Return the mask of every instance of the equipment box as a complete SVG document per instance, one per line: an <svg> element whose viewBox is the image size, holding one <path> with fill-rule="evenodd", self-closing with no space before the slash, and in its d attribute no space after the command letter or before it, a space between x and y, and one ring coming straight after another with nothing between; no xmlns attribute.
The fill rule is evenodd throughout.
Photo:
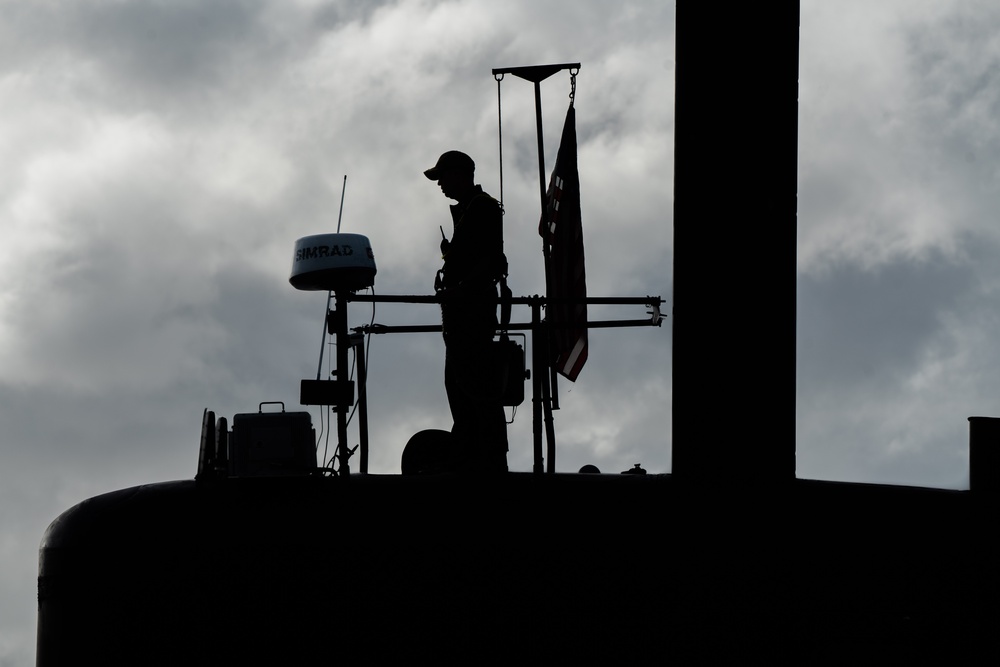
<svg viewBox="0 0 1000 667"><path fill-rule="evenodd" d="M314 432L309 412L262 413L235 414L230 445L230 474L237 477L260 476L288 476L307 475L316 471L316 453Z"/></svg>

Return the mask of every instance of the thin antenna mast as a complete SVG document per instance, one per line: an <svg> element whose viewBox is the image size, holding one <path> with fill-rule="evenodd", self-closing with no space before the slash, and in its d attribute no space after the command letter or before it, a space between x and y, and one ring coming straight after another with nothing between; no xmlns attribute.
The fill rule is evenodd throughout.
<svg viewBox="0 0 1000 667"><path fill-rule="evenodd" d="M342 194L339 213L338 218L337 233L340 233L341 222L343 210L344 197L346 192L346 187L347 175L345 174L343 182L342 190Z"/></svg>

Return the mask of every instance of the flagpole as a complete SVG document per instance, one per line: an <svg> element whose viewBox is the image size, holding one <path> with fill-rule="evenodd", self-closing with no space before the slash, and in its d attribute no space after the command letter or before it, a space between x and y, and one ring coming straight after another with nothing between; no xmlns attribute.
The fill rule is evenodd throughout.
<svg viewBox="0 0 1000 667"><path fill-rule="evenodd" d="M494 77L508 73L533 83L535 100L541 216L545 216L546 198L545 169L540 82L562 70L580 70L580 63L566 63L562 64L492 69ZM548 446L546 472L555 473L555 440L552 410L558 409L557 386L557 376L549 351L550 338L547 326L543 323L539 323L544 357L547 372L539 374L540 386L536 385L542 396L536 396L535 401L540 400L544 411L545 434ZM542 243L544 268L547 291L551 282L550 253L547 241L543 236ZM540 457L540 443L536 443L536 463ZM533 345L539 345L539 341L533 336ZM537 366L534 372L539 375ZM538 468L534 472L542 472Z"/></svg>

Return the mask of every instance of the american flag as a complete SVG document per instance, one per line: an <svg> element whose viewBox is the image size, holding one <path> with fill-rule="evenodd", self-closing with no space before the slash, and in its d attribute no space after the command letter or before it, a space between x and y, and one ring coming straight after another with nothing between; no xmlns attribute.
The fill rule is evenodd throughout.
<svg viewBox="0 0 1000 667"><path fill-rule="evenodd" d="M585 269L575 119L575 109L571 102L567 113L556 161L548 187L546 207L539 226L539 232L550 249L549 271L546 279L548 302L546 319L552 326L550 349L555 370L574 382L588 357L587 317Z"/></svg>

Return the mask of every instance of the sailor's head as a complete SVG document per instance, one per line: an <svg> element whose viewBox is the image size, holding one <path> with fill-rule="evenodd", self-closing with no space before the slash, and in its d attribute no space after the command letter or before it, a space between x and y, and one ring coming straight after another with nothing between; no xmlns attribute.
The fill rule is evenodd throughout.
<svg viewBox="0 0 1000 667"><path fill-rule="evenodd" d="M444 153L440 156L435 166L424 171L424 175L430 180L437 182L445 196L449 198L459 200L464 192L473 187L474 179L475 164L471 157L462 152L452 150Z"/></svg>

